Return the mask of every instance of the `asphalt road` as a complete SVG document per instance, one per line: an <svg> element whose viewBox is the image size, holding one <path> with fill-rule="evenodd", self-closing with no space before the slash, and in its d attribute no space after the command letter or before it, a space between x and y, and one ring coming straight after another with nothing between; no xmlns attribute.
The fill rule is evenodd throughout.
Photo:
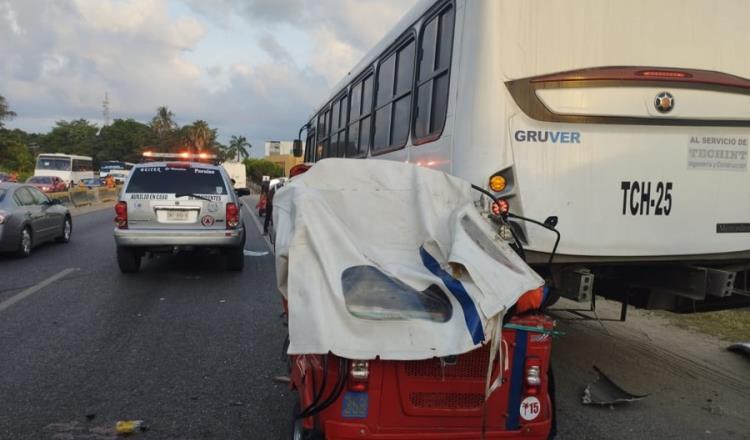
<svg viewBox="0 0 750 440"><path fill-rule="evenodd" d="M141 273L125 277L117 269L112 231L112 213L110 209L75 217L73 239L68 245L52 244L36 248L28 260L0 257L0 303L70 268L70 273L0 312L0 439L108 439L117 419L143 419L150 428L142 437L158 439L256 439L277 438L290 421L291 405L285 386L272 383L273 376L285 373L280 357L285 333L279 314L282 307L276 294L272 255L247 257L245 270L239 274L225 271L220 257L168 256L145 261ZM246 249L268 251L253 223L249 224Z"/></svg>
<svg viewBox="0 0 750 440"><path fill-rule="evenodd" d="M0 439L111 439L116 420L143 419L150 429L137 437L149 439L286 439L292 400L285 386L273 383L272 377L286 373L280 354L286 331L279 316L281 305L276 293L273 255L247 257L243 273L226 272L220 256L167 256L145 261L141 272L131 276L120 275L115 262L111 209L75 216L73 240L68 245L52 244L37 248L29 259L0 258ZM560 327L569 334L555 342L554 359L558 384L559 439L749 439L750 431L750 367L727 354L713 353L710 340L703 353L677 352L681 346L704 347L686 335L676 345L673 333L662 334L651 328L651 321L631 312L632 324L561 321ZM585 407L580 404L581 390L595 377L589 366L598 364L634 392L652 394L646 400L614 409ZM269 250L249 217L246 249L263 252ZM4 302L21 294L21 300L2 309Z"/></svg>

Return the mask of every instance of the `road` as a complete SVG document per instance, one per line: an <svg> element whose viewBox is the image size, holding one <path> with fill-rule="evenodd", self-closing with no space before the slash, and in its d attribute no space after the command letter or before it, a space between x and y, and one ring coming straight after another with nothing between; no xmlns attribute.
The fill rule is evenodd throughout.
<svg viewBox="0 0 750 440"><path fill-rule="evenodd" d="M68 245L52 244L38 248L28 260L0 257L0 305L12 298L21 299L0 310L0 439L111 439L115 420L142 419L150 428L137 438L158 439L284 439L290 420L291 398L284 385L274 384L272 378L285 372L280 356L285 330L279 317L280 305L275 288L273 255L248 257L243 273L226 272L219 257L166 256L145 261L141 272L132 276L122 276L116 268L110 209L74 217L74 238ZM554 364L557 371L560 439L750 439L750 364L713 346L714 342L678 332L677 340L668 330L653 326L649 316L633 312L631 324L585 322L560 319L560 328L568 334L555 342ZM595 363L634 392L652 394L643 401L614 409L585 407L580 404L581 389L595 377L589 369ZM268 248L250 219L246 249L267 252Z"/></svg>

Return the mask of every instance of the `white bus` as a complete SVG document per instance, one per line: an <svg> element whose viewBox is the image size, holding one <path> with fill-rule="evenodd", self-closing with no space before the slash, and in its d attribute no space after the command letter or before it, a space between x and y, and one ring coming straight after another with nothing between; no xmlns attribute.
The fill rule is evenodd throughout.
<svg viewBox="0 0 750 440"><path fill-rule="evenodd" d="M74 186L83 179L94 178L92 159L91 157L56 153L38 155L34 172L34 176L53 176L61 178L69 187Z"/></svg>
<svg viewBox="0 0 750 440"><path fill-rule="evenodd" d="M571 0L425 0L418 3L344 78L308 122L305 158L308 163L327 157L375 158L409 162L442 170L486 188L492 176L502 176L495 194L508 202L512 212L539 219L557 215L562 236L554 266L543 271L555 236L533 225L518 223L514 226L531 262L538 264L560 295L591 301L594 292L626 300L641 306L676 310L725 307L732 302L747 303L750 298L750 179L747 154L750 137L750 34L747 30L750 2L697 0L632 1Z"/></svg>

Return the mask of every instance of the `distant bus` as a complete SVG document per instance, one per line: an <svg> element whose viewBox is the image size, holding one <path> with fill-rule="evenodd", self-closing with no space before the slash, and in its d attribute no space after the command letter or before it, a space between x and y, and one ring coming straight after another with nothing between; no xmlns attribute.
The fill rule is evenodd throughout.
<svg viewBox="0 0 750 440"><path fill-rule="evenodd" d="M105 161L100 163L99 173L102 178L112 175L115 180L119 183L124 183L134 165L133 163L121 161Z"/></svg>
<svg viewBox="0 0 750 440"><path fill-rule="evenodd" d="M40 154L37 158L34 174L36 176L53 176L61 178L69 187L77 184L80 180L94 177L93 170L92 158L87 156L81 156L55 153L53 154Z"/></svg>

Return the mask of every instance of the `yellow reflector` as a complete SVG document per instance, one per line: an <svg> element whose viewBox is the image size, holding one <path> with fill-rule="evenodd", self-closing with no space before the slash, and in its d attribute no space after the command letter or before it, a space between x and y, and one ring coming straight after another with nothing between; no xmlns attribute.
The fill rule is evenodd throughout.
<svg viewBox="0 0 750 440"><path fill-rule="evenodd" d="M503 176L497 175L491 177L489 184L490 187L493 191L498 192L502 191L506 188L506 184L507 184L506 180Z"/></svg>

